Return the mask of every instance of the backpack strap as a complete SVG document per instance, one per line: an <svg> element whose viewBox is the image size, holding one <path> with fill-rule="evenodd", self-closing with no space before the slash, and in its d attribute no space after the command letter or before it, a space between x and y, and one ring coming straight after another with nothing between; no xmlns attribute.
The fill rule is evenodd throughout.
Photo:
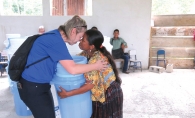
<svg viewBox="0 0 195 118"><path fill-rule="evenodd" d="M48 57L45 57L41 59L30 64L25 67L25 69L30 67L31 66L44 60L50 57L51 56L46 56Z"/></svg>

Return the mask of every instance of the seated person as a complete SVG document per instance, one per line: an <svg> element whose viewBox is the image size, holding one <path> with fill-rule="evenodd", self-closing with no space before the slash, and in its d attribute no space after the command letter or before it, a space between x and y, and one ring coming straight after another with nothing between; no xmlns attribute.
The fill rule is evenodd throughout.
<svg viewBox="0 0 195 118"><path fill-rule="evenodd" d="M98 30L98 28L94 26L90 29L94 30Z"/></svg>
<svg viewBox="0 0 195 118"><path fill-rule="evenodd" d="M64 90L62 87L60 87L61 91L57 94L61 97L59 98L64 98L79 94L81 94L90 90L91 90L92 108L93 112L91 118L122 118L123 114L123 94L121 86L121 80L117 71L115 63L111 55L104 46L102 46L104 39L103 35L99 31L95 30L87 30L84 35L83 39L79 42L79 47L84 51L79 54L88 58L88 63L90 64L94 63L98 60L100 59L104 59L108 64L108 68L102 71L96 70L85 73L84 75L86 79L86 83L82 86L80 88L69 91Z"/></svg>
<svg viewBox="0 0 195 118"><path fill-rule="evenodd" d="M44 26L39 26L38 33L41 34L45 33L45 29Z"/></svg>
<svg viewBox="0 0 195 118"><path fill-rule="evenodd" d="M123 39L119 37L119 30L117 29L115 29L113 33L114 37L110 39L110 44L113 45L112 51L112 55L114 59L120 59L118 58L124 59L124 65L122 71L124 73L129 74L129 73L128 71L127 73L129 58L130 60L129 55L124 55L124 49L127 48L127 44Z"/></svg>

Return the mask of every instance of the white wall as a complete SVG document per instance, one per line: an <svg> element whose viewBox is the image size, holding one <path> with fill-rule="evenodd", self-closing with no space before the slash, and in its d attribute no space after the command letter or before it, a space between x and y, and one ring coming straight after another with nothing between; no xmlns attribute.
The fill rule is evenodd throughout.
<svg viewBox="0 0 195 118"><path fill-rule="evenodd" d="M128 44L130 48L135 48L138 54L137 55L138 59L142 61L143 68L147 68L148 66L149 48L150 30L151 8L151 4L152 0L93 0L93 16L80 16L85 19L88 25L88 28L91 28L93 26L97 26L99 30L103 33L104 36L112 37L113 31L116 28L120 30L120 35ZM50 16L49 0L43 0L43 16L0 16L0 51L4 48L3 42L5 39L5 34L15 33L19 33L23 36L30 35L34 34L38 32L38 25L44 25L47 30L51 30L57 27L65 22L73 16Z"/></svg>

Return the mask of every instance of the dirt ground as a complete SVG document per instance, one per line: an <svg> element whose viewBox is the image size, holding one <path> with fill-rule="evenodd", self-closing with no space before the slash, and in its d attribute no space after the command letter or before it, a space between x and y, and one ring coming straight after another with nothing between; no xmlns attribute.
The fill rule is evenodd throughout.
<svg viewBox="0 0 195 118"><path fill-rule="evenodd" d="M195 118L195 69L174 69L172 73L168 73L164 72L159 74L160 73L151 72L147 70L142 70L144 71L137 70L128 74L119 73L123 81L122 86L124 96L123 111L123 118ZM0 118L33 118L33 116L23 117L16 115L14 105L13 98L9 88L9 86L6 73L0 78Z"/></svg>

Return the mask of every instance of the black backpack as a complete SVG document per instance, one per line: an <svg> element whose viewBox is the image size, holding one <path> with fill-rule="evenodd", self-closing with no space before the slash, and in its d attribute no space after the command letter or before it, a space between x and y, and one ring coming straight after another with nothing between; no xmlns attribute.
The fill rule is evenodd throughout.
<svg viewBox="0 0 195 118"><path fill-rule="evenodd" d="M12 57L9 63L8 68L8 75L9 75L11 80L14 81L19 81L21 77L21 75L24 70L25 69L39 62L44 60L45 59L49 58L49 56L43 58L26 66L26 68L25 65L26 65L28 56L31 49L35 40L40 36L42 35L39 34L35 35L34 35L27 38L23 43L16 51ZM43 35L45 34L41 34Z"/></svg>

